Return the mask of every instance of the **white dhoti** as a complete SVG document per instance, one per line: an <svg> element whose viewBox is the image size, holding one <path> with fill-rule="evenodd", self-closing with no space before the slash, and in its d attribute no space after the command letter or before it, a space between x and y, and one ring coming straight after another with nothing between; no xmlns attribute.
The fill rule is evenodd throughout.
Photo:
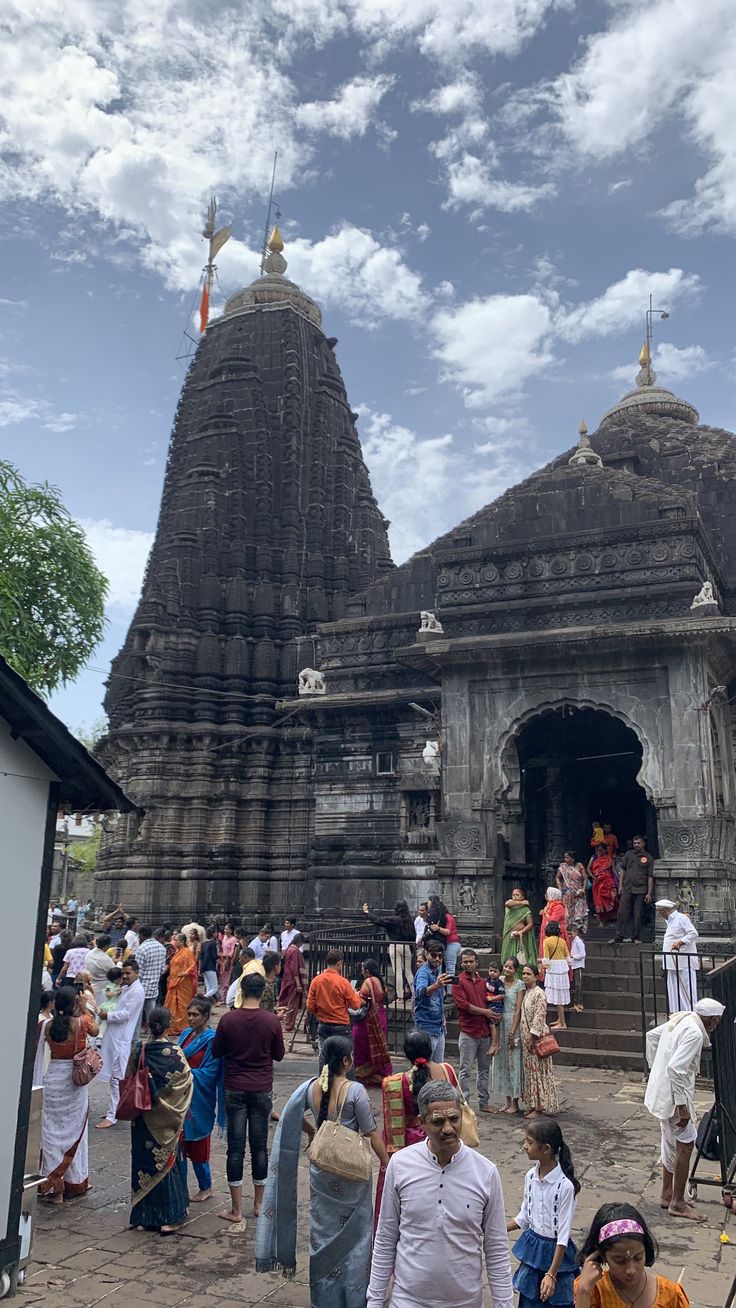
<svg viewBox="0 0 736 1308"><path fill-rule="evenodd" d="M669 1120L660 1120L661 1134L661 1161L663 1166L668 1172L673 1173L675 1168L676 1148L678 1143L686 1145L694 1143L697 1135L696 1128L692 1120L689 1120L685 1126L678 1126L676 1113Z"/></svg>
<svg viewBox="0 0 736 1308"><path fill-rule="evenodd" d="M688 969L686 965L679 968L668 968L666 975L667 979L668 1007L670 1014L683 1011L694 1011L695 1005L698 999L697 986L697 971L693 968Z"/></svg>

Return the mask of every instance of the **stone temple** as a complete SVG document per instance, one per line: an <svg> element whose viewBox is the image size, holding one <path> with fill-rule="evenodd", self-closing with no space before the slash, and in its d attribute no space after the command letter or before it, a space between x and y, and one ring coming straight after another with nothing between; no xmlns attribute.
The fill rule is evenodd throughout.
<svg viewBox="0 0 736 1308"><path fill-rule="evenodd" d="M593 819L609 820L623 844L640 831L657 859L657 889L696 911L701 931L729 931L736 885L736 779L733 756L736 686L736 530L736 442L729 432L700 425L697 410L658 384L645 346L635 387L576 446L396 568L390 561L384 520L373 496L339 370L314 303L288 279L277 233L264 277L230 300L201 342L184 387L173 432L160 519L139 605L107 690L110 733L101 747L102 761L145 812L109 833L101 855L99 897L132 909L274 915L291 908L312 923L356 920L366 898L375 908L438 890L468 927L498 926L502 901L519 880L537 896L567 847L587 861Z"/></svg>

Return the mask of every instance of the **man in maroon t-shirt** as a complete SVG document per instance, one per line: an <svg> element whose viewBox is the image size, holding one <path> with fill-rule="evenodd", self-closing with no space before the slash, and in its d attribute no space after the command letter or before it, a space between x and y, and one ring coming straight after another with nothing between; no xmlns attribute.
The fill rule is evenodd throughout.
<svg viewBox="0 0 736 1308"><path fill-rule="evenodd" d="M470 1099L472 1065L477 1062L477 1088L480 1111L486 1113L492 1112L489 1104L490 1032L491 1014L488 1008L485 979L478 973L477 956L472 949L464 949L461 955L461 972L452 985L452 997L458 1012L459 1026L459 1083L466 1100Z"/></svg>
<svg viewBox="0 0 736 1308"><path fill-rule="evenodd" d="M266 983L262 975L254 973L245 976L241 983L242 1007L227 1012L220 1018L212 1045L213 1056L223 1058L225 1070L225 1099L227 1115L227 1176L231 1197L231 1212L220 1215L226 1220L237 1222L242 1221L242 1189L246 1130L249 1141L254 1192L254 1216L260 1211L268 1170L267 1137L272 1104L273 1062L283 1060L285 1051L281 1023L274 1013L259 1008Z"/></svg>

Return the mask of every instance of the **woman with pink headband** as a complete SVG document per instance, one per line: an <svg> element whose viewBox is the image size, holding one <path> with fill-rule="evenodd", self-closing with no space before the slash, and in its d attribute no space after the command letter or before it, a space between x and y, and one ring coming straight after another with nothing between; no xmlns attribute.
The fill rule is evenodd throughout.
<svg viewBox="0 0 736 1308"><path fill-rule="evenodd" d="M657 1275L650 1270L657 1255L657 1246L642 1216L632 1205L611 1203L601 1206L595 1216L581 1253L582 1271L575 1283L575 1308L689 1308L689 1301L681 1285Z"/></svg>

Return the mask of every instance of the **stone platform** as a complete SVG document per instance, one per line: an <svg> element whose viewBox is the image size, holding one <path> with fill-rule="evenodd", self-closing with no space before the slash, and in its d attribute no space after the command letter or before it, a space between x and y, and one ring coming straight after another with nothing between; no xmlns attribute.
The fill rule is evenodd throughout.
<svg viewBox="0 0 736 1308"><path fill-rule="evenodd" d="M41 1208L29 1275L16 1300L20 1308L43 1304L43 1308L135 1308L151 1305L211 1308L237 1303L240 1307L309 1308L307 1249L308 1185L306 1157L300 1167L298 1268L296 1281L286 1282L277 1275L257 1275L254 1270L254 1220L235 1230L217 1217L228 1203L223 1141L213 1140L214 1200L191 1209L192 1220L171 1238L129 1230L129 1130L122 1124L107 1132L90 1131L91 1192L59 1209ZM722 1308L736 1269L736 1222L728 1217L732 1246L718 1240L726 1213L720 1202L720 1188L700 1186L699 1203L710 1219L704 1227L670 1218L658 1206L658 1129L643 1107L643 1078L635 1073L562 1068L558 1074L562 1103L560 1121L582 1183L573 1233L579 1243L599 1203L625 1198L640 1207L660 1243L657 1271L675 1280L684 1268L683 1281L691 1303L699 1308ZM480 1120L481 1151L499 1165L509 1216L518 1210L527 1162L522 1150L523 1121L492 1116ZM303 1057L291 1056L276 1070L275 1107L281 1107L290 1093L315 1067ZM91 1120L96 1121L105 1100L104 1087L93 1085ZM704 1093L698 1104L701 1112L709 1102ZM378 1109L379 1092L371 1091L371 1098Z"/></svg>

